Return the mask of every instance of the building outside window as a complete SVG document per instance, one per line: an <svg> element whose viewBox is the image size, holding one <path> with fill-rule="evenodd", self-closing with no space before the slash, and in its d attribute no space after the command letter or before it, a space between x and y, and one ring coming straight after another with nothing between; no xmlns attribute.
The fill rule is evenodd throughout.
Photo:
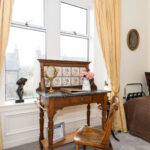
<svg viewBox="0 0 150 150"><path fill-rule="evenodd" d="M60 44L61 58L66 60L78 60L85 61L89 60L89 45L88 26L88 9L83 8L73 5L62 2L61 3L61 31Z"/></svg>
<svg viewBox="0 0 150 150"><path fill-rule="evenodd" d="M44 21L44 14L45 16L44 9L44 0L15 0L13 12L12 21L7 49L6 51L5 72L5 82L6 100L14 100L18 99L17 96L16 91L17 87L16 83L18 79L22 77L28 79L25 86L24 87L24 98L29 99L37 97L36 90L38 86L39 82L39 64L37 60L39 58L45 58L45 44L46 38L45 40L46 31ZM36 3L36 8L35 6Z"/></svg>

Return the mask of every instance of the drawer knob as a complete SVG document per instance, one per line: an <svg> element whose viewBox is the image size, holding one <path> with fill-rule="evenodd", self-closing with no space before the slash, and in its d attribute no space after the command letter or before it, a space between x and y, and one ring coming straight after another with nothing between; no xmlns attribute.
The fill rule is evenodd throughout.
<svg viewBox="0 0 150 150"><path fill-rule="evenodd" d="M84 100L83 96L82 98L81 96L80 101L83 102Z"/></svg>

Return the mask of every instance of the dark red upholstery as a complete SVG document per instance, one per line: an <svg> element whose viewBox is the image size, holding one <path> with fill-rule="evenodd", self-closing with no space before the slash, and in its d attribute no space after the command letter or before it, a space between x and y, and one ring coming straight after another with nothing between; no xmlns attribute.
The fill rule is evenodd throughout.
<svg viewBox="0 0 150 150"><path fill-rule="evenodd" d="M147 82L149 93L150 96L150 72L145 72L145 75Z"/></svg>

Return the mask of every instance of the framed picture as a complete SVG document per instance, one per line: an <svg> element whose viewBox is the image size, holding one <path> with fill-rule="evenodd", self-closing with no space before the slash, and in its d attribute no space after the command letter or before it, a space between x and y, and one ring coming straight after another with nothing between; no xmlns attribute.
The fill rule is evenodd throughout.
<svg viewBox="0 0 150 150"><path fill-rule="evenodd" d="M127 44L130 50L132 50L132 51L137 49L139 45L140 39L140 37L138 31L136 29L132 29L128 32L127 39Z"/></svg>
<svg viewBox="0 0 150 150"><path fill-rule="evenodd" d="M61 123L54 125L53 130L54 130L53 139L53 144L63 140L65 139L65 133L64 126L64 122L61 122Z"/></svg>

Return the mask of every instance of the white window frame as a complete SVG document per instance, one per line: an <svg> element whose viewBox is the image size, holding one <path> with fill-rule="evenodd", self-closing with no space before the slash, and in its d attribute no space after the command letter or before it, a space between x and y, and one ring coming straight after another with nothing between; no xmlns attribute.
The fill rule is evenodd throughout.
<svg viewBox="0 0 150 150"><path fill-rule="evenodd" d="M28 21L24 23L19 22L15 21L12 20L10 28L12 27L24 29L29 30L40 32L44 32L45 34L45 60L47 57L47 30L46 26L47 28L46 23L46 6L47 0L43 0L43 26L34 25L30 25L28 22ZM5 74L4 77L5 75L4 79L5 77L4 81L5 91L4 89L5 93L4 91L5 97L4 95L5 99L5 102L10 101L6 99L6 89L7 91L5 84L6 86L6 73L3 74ZM24 98L25 100L34 99L36 98ZM4 65L4 72L6 72L6 65ZM13 101L15 101L14 99Z"/></svg>
<svg viewBox="0 0 150 150"><path fill-rule="evenodd" d="M89 8L83 7L78 4L70 3L67 1L68 2L64 1L61 1L61 3L75 7L86 10L86 35L80 34L74 32L60 31L60 36L65 36L77 38L86 39L87 41L87 60L85 61L89 61L90 57L89 59L89 42L90 44L89 39ZM66 57L68 58L64 58L64 59L68 59L71 57ZM60 52L61 54L61 50L60 48Z"/></svg>
<svg viewBox="0 0 150 150"><path fill-rule="evenodd" d="M89 50L89 59L91 62L91 53L93 50L93 46L92 48L90 47L94 45L92 44L93 38L93 34L91 34L91 22L90 24L91 16L91 12L93 9L93 1L91 0L53 0L55 1L44 0L44 17L43 17L45 25L43 29L45 30L45 37L46 35L45 42L45 57L49 59L61 59L60 54L60 2L64 2L87 9L88 9L88 24ZM17 106L29 104L35 101L32 100L27 100L25 103L21 104L15 104L14 100L12 103L8 103L8 101L6 101L5 92L5 65L4 65L2 73L2 78L0 81L0 106L9 107L13 105L17 105ZM14 22L14 26L17 25L14 21L12 24L12 27ZM55 20L53 15L53 14L55 14ZM55 54L52 52L54 52L54 48L55 50ZM30 25L31 29L33 26ZM39 28L37 25L37 29ZM53 20L53 22L50 21ZM51 55L52 53L54 54L52 55Z"/></svg>

